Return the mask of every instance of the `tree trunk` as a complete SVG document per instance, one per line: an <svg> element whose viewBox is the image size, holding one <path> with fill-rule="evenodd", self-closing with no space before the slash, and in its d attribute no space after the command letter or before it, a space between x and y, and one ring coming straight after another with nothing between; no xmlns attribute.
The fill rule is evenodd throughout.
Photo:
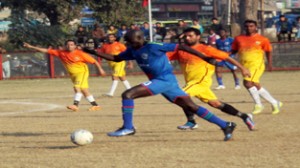
<svg viewBox="0 0 300 168"><path fill-rule="evenodd" d="M231 0L231 7L232 11L231 16L231 23L232 36L234 37L242 33L243 29L243 24L245 20L249 19L257 21L258 8L259 0Z"/></svg>

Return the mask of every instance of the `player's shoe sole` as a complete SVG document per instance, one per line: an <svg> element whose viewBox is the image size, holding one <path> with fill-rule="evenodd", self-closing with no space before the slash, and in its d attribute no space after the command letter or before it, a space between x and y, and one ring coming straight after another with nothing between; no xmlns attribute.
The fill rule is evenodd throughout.
<svg viewBox="0 0 300 168"><path fill-rule="evenodd" d="M224 136L224 141L228 141L228 140L232 139L233 135L232 134L236 126L237 125L233 122L227 122L227 126L226 127L222 129L224 133L225 137Z"/></svg>
<svg viewBox="0 0 300 168"><path fill-rule="evenodd" d="M248 117L245 119L244 118L244 122L247 126L250 131L254 130L255 124L253 120L253 116L251 114L247 114Z"/></svg>
<svg viewBox="0 0 300 168"><path fill-rule="evenodd" d="M273 109L272 114L275 115L279 113L281 108L283 105L283 103L279 101L278 102L277 104L272 106Z"/></svg>
<svg viewBox="0 0 300 168"><path fill-rule="evenodd" d="M101 109L101 107L99 106L93 106L88 109L90 111L97 111Z"/></svg>
<svg viewBox="0 0 300 168"><path fill-rule="evenodd" d="M183 130L188 130L191 129L189 130L197 129L198 128L198 124L190 122L188 122L183 125L177 127L178 129Z"/></svg>
<svg viewBox="0 0 300 168"><path fill-rule="evenodd" d="M75 112L79 110L78 106L74 105L71 105L67 106L67 109L71 110Z"/></svg>
<svg viewBox="0 0 300 168"><path fill-rule="evenodd" d="M118 137L125 136L134 135L136 131L135 131L134 127L133 129L127 129L122 127L122 128L119 129L113 132L106 133L108 134L106 135L113 137Z"/></svg>

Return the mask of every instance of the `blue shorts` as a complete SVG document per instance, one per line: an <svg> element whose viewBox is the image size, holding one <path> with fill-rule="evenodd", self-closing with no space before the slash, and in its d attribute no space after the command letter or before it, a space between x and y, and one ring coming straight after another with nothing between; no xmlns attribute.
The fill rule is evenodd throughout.
<svg viewBox="0 0 300 168"><path fill-rule="evenodd" d="M174 103L178 97L187 97L188 95L180 88L176 79L175 80L171 78L172 79L165 78L167 79L158 79L156 78L149 81L143 83L142 85L148 89L150 93L154 95L161 94L167 99L171 102Z"/></svg>
<svg viewBox="0 0 300 168"><path fill-rule="evenodd" d="M236 66L226 61L222 61L218 63L217 66L222 67L226 66L226 67L231 70L235 70L238 68Z"/></svg>

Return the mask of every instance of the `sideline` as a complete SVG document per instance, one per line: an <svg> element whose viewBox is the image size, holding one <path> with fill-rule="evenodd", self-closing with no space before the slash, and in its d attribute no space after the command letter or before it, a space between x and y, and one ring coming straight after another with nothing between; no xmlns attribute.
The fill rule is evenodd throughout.
<svg viewBox="0 0 300 168"><path fill-rule="evenodd" d="M35 109L31 108L31 109L19 111L5 112L1 112L0 110L0 116L6 116L19 114L26 113L31 113L45 111L52 110L54 109L64 107L61 105L45 103L27 102L23 102L11 100L9 101L0 101L0 105L3 104L8 104L25 105L29 105L29 107L34 106L39 106Z"/></svg>

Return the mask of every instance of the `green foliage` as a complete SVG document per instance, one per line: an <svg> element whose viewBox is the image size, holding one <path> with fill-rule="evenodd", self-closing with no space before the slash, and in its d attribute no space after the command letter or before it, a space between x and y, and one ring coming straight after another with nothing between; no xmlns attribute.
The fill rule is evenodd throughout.
<svg viewBox="0 0 300 168"><path fill-rule="evenodd" d="M49 45L55 45L62 44L67 39L73 38L74 30L68 23L74 19L80 19L81 16L80 11L84 6L88 6L97 12L95 12L94 16L100 23L104 23L106 25L113 24L117 26L121 25L122 23L129 24L133 23L137 19L144 18L145 9L142 8L141 1L135 0L88 0L90 1L82 0L25 0L1 0L1 8L8 7L13 10L10 19L12 21L11 28L8 32L9 37L7 41L11 44L3 44L9 47L14 46L15 49L21 49L22 42L28 42L37 45L37 44L45 47ZM49 20L51 27L44 24L33 24L24 11L33 11L39 14L45 15Z"/></svg>
<svg viewBox="0 0 300 168"><path fill-rule="evenodd" d="M87 1L86 4L91 8L96 11L94 16L98 19L100 23L104 23L106 25L114 25L119 26L122 24L126 24L128 25L135 22L137 20L145 20L146 16L144 15L147 13L145 8L142 7L141 1L135 0L90 0L92 1Z"/></svg>

